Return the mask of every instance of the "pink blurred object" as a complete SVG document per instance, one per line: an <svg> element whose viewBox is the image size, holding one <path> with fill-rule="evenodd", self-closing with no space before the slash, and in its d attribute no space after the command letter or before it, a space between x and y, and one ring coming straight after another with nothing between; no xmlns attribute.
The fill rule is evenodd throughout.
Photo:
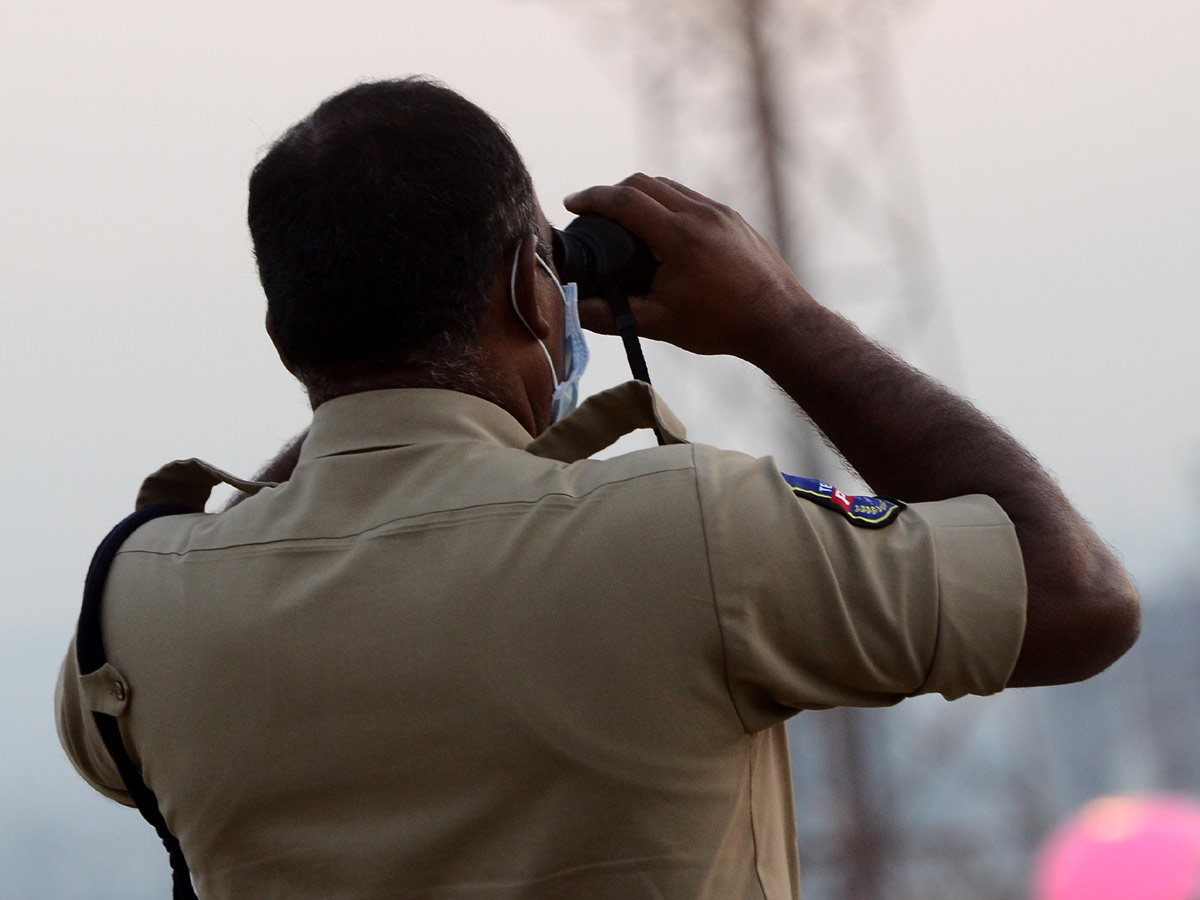
<svg viewBox="0 0 1200 900"><path fill-rule="evenodd" d="M1189 800L1167 796L1115 796L1094 800L1052 834L1043 846L1034 876L1035 900L1200 900L1200 806Z"/></svg>

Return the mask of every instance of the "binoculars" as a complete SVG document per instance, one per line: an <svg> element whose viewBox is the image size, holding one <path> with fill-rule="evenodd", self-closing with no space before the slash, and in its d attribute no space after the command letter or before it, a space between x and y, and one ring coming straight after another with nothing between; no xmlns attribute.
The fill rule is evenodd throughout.
<svg viewBox="0 0 1200 900"><path fill-rule="evenodd" d="M552 242L554 264L563 283L573 282L577 284L580 297L598 297L609 299L614 293L640 295L649 290L658 262L644 241L613 220L596 215L586 214L574 219L564 230L553 229Z"/></svg>

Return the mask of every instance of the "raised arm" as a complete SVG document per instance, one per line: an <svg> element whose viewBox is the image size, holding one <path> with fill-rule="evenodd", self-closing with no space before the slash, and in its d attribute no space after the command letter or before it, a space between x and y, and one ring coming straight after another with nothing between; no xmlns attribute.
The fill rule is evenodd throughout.
<svg viewBox="0 0 1200 900"><path fill-rule="evenodd" d="M773 248L734 211L672 181L635 175L618 185L594 187L566 198L568 210L610 216L645 239L661 262L649 294L630 300L642 334L697 353L735 355L759 367L788 393L876 492L916 503L970 494L991 495L1013 522L1024 560L1028 594L1026 632L1009 686L1061 683L1084 679L1106 668L1132 645L1140 629L1139 599L1127 573L1033 457L1003 430L964 399L890 354L842 317L815 302ZM601 300L581 301L582 324L596 331L611 331L611 323Z"/></svg>
<svg viewBox="0 0 1200 900"><path fill-rule="evenodd" d="M309 432L305 429L286 443L280 450L275 457L265 464L263 468L255 474L254 480L258 481L281 482L289 480L298 462L303 442ZM243 492L239 491L232 495L223 509L231 508L250 496Z"/></svg>

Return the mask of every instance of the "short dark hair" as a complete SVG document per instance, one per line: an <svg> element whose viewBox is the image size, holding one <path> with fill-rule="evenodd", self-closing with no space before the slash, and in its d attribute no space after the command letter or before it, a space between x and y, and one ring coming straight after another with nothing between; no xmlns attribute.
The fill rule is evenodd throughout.
<svg viewBox="0 0 1200 900"><path fill-rule="evenodd" d="M315 111L284 134L257 165L250 178L248 217L261 283L268 300L267 327L287 367L304 383L387 371L470 349L485 313L488 293L499 261L516 240L536 229L532 184L527 169L507 133L486 112L443 85L422 76L358 84L324 101Z"/></svg>

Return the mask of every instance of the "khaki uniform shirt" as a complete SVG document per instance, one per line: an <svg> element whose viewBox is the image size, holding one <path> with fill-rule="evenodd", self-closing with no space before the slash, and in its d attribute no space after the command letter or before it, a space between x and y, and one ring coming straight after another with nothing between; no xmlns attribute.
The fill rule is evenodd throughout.
<svg viewBox="0 0 1200 900"><path fill-rule="evenodd" d="M225 512L158 518L133 533L116 557L107 586L104 628L110 665L82 680L68 653L57 698L60 738L82 776L110 798L129 801L93 727L91 708L119 714L125 742L183 847L202 898L541 900L795 898L798 894L796 840L784 721L798 710L836 705L884 705L921 692L987 694L1002 689L1019 650L1024 618L1024 571L1012 526L992 500L979 496L909 506L888 526L869 530L793 494L771 461L681 442L681 429L645 386L631 383L596 397L536 442L500 407L466 394L432 390L374 391L335 399L318 408L294 476ZM165 470L146 484L141 501L205 497L215 476L195 463ZM657 423L675 444L600 461L583 459L626 429Z"/></svg>

